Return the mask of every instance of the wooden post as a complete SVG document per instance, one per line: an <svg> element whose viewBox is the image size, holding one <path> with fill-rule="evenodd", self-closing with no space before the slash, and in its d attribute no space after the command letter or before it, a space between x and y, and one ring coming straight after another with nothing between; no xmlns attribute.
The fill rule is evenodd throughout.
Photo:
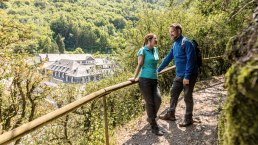
<svg viewBox="0 0 258 145"><path fill-rule="evenodd" d="M106 141L106 145L109 145L109 140L108 127L108 123L107 112L106 97L105 95L103 98L104 115L105 129L105 135Z"/></svg>

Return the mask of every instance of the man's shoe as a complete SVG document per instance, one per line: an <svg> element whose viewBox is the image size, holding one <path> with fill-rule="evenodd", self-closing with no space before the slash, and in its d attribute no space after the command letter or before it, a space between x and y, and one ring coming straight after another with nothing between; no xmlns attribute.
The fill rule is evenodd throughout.
<svg viewBox="0 0 258 145"><path fill-rule="evenodd" d="M173 112L168 111L163 115L159 115L159 119L166 120L175 121L176 120L175 115L175 113Z"/></svg>
<svg viewBox="0 0 258 145"><path fill-rule="evenodd" d="M153 133L158 136L163 136L164 134L158 126L152 126L151 129L152 133Z"/></svg>
<svg viewBox="0 0 258 145"><path fill-rule="evenodd" d="M181 124L180 122L179 127L186 127L192 125L194 121L192 120L194 119L185 119Z"/></svg>

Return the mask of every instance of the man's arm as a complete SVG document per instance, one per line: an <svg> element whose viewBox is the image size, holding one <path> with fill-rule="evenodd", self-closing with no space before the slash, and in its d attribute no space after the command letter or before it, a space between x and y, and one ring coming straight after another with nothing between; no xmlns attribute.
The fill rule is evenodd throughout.
<svg viewBox="0 0 258 145"><path fill-rule="evenodd" d="M196 54L195 56L195 51L193 47L189 41L187 39L184 44L185 46L187 59L186 68L185 72L184 79L189 80L190 78L190 76L193 72L195 66L196 60L195 62L196 57L195 59Z"/></svg>
<svg viewBox="0 0 258 145"><path fill-rule="evenodd" d="M169 53L168 54L164 59L163 61L157 70L159 72L163 70L171 61L173 58L173 46L172 46Z"/></svg>

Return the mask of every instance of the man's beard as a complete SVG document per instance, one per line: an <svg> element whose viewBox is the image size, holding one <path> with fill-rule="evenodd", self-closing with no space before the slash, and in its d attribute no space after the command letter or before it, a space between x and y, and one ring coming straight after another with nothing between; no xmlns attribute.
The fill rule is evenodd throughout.
<svg viewBox="0 0 258 145"><path fill-rule="evenodd" d="M176 36L173 36L173 40L177 40L178 39L180 35Z"/></svg>

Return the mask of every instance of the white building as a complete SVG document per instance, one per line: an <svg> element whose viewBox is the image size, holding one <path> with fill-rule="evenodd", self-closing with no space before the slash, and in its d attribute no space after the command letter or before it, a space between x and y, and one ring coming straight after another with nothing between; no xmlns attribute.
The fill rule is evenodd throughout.
<svg viewBox="0 0 258 145"><path fill-rule="evenodd" d="M95 59L89 54L39 54L38 58L40 62L45 61L43 68L44 72L49 72L49 70L52 74L53 80L51 80L55 82L72 83L86 83L92 81L96 81L101 79L103 75L108 75L112 74L115 66L114 61L110 61L108 58L104 59L100 59L100 58Z"/></svg>

